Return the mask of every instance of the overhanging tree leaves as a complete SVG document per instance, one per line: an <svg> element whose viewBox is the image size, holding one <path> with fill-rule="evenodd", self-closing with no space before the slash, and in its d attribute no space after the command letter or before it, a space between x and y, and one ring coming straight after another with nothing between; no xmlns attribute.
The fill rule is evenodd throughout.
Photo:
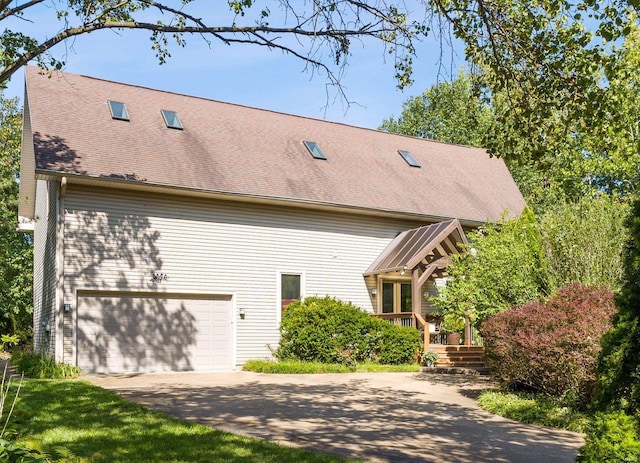
<svg viewBox="0 0 640 463"><path fill-rule="evenodd" d="M32 303L31 281L32 277L32 255L31 236L16 232L17 223L18 183L22 119L16 101L0 98L0 334L26 334L31 321Z"/></svg>
<svg viewBox="0 0 640 463"><path fill-rule="evenodd" d="M379 41L394 60L398 85L402 87L410 83L415 36L425 30L422 24L409 20L405 9L395 6L397 2L382 0L359 1L355 0L274 1L258 3L252 0L228 1L218 8L226 8L236 16L226 24L219 24L216 17L205 17L198 13L206 3L202 0L168 0L164 2L149 0L20 0L16 1L0 0L0 25L15 17L29 20L29 14L37 9L49 8L52 16L46 26L50 28L47 39L39 40L14 29L6 28L0 36L0 57L2 64L0 83L6 82L18 69L33 59L45 67L61 68L64 63L51 52L56 45L74 37L104 29L149 31L153 49L161 64L170 56L169 47L171 42L180 47L185 46L186 36L197 35L209 43L216 42L228 45L254 45L282 51L301 59L308 64L325 71L330 82L339 86L340 72L348 60L353 40L370 38ZM329 57L322 56L325 50L329 51Z"/></svg>

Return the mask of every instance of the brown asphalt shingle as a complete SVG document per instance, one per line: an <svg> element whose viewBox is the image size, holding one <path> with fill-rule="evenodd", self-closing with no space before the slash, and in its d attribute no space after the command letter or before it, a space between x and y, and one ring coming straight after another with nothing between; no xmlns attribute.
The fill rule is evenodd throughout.
<svg viewBox="0 0 640 463"><path fill-rule="evenodd" d="M414 214L481 222L499 219L505 208L513 214L522 211L524 201L502 160L489 157L484 150L431 141L187 96L66 73L54 73L51 78L39 74L38 68L28 66L26 76L29 108L36 152L36 170L40 175L50 172L119 179L182 188ZM106 100L125 102L130 116L130 122L112 120ZM166 128L160 109L177 110L185 131ZM325 161L313 159L303 144L304 140L315 141L329 158ZM422 164L421 168L409 167L398 153L399 149L408 150Z"/></svg>

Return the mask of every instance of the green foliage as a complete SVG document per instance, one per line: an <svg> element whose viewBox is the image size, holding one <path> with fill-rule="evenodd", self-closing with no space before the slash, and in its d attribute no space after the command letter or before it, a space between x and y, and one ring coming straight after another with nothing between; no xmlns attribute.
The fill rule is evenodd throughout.
<svg viewBox="0 0 640 463"><path fill-rule="evenodd" d="M576 461L583 463L622 462L630 463L635 462L640 462L640 423L637 417L630 416L621 411L606 413L598 413L593 419L586 436L586 445L580 449Z"/></svg>
<svg viewBox="0 0 640 463"><path fill-rule="evenodd" d="M327 296L323 298L312 297L297 301L289 305L283 314L280 328L281 340L275 356L281 360L297 360L327 363L337 363L355 366L356 363L372 361L387 364L411 363L416 361L420 346L421 337L416 329L394 326L383 320L371 316L354 305Z"/></svg>
<svg viewBox="0 0 640 463"><path fill-rule="evenodd" d="M622 280L622 253L627 234L624 221L628 213L628 206L617 198L604 196L598 198L588 196L574 203L563 203L556 206L541 217L540 222L542 241L546 259L547 279L551 288L555 289L573 282L579 282L585 285L606 285L615 289L619 288Z"/></svg>
<svg viewBox="0 0 640 463"><path fill-rule="evenodd" d="M336 373L346 373L355 371L355 366L348 365L294 360L277 361L267 360L248 360L243 366L243 370L261 373L280 374L313 374Z"/></svg>
<svg viewBox="0 0 640 463"><path fill-rule="evenodd" d="M484 137L491 122L491 110L473 91L472 79L462 71L452 82L442 82L429 88L421 95L407 99L404 103L401 115L396 119L392 117L382 123L380 129L385 131L451 143L478 147L482 147L484 143Z"/></svg>
<svg viewBox="0 0 640 463"><path fill-rule="evenodd" d="M22 116L17 107L17 101L3 99L0 95L0 332L19 334L25 340L30 332L32 308L32 241L29 235L16 232L17 224L18 185L17 181L19 174Z"/></svg>
<svg viewBox="0 0 640 463"><path fill-rule="evenodd" d="M426 351L421 354L420 360L420 364L424 366L435 366L436 363L439 358L439 354L433 351Z"/></svg>
<svg viewBox="0 0 640 463"><path fill-rule="evenodd" d="M81 374L81 370L77 367L62 363L58 363L51 357L43 354L32 352L21 351L12 354L11 360L18 372L22 373L27 377L41 379L62 379L75 378Z"/></svg>
<svg viewBox="0 0 640 463"><path fill-rule="evenodd" d="M48 462L48 459L38 451L19 446L0 438L0 461L8 463L29 463Z"/></svg>
<svg viewBox="0 0 640 463"><path fill-rule="evenodd" d="M444 314L441 325L441 330L445 333L451 333L460 332L464 329L465 325L465 320L459 315L453 312L449 312Z"/></svg>
<svg viewBox="0 0 640 463"><path fill-rule="evenodd" d="M243 371L250 371L262 373L281 374L316 374L362 372L419 372L419 367L415 364L384 365L377 363L360 363L356 366L349 366L342 364L331 364L315 362L308 362L293 360L280 361L264 360L249 360L243 366Z"/></svg>
<svg viewBox="0 0 640 463"><path fill-rule="evenodd" d="M14 334L15 335L1 335L0 338L0 351L4 351L9 347L17 345L20 341L20 337L19 336Z"/></svg>
<svg viewBox="0 0 640 463"><path fill-rule="evenodd" d="M629 206L615 197L596 197L589 195L574 203L560 203L544 213L538 222L531 211L527 210L519 217L505 222L499 226L490 225L469 235L471 252L460 256L454 256L453 264L449 269L450 278L444 293L441 297L433 298L432 302L445 313L455 313L461 316L470 316L474 325L478 327L493 314L524 303L542 298L563 286L573 282L589 285L606 285L616 289L620 286L622 274L622 248L627 235L624 222Z"/></svg>
<svg viewBox="0 0 640 463"><path fill-rule="evenodd" d="M482 328L485 350L485 362L498 378L513 388L526 388L549 395L573 397L580 404L590 403L596 382L596 368L600 345L599 340L612 326L611 319L615 312L613 292L603 287L589 287L574 283L561 289L546 302L531 302L498 314L486 321Z"/></svg>
<svg viewBox="0 0 640 463"><path fill-rule="evenodd" d="M519 422L564 429L576 432L584 432L588 426L589 418L585 412L575 407L575 403L565 398L551 397L547 395L527 392L483 391L477 400L479 405L484 409L490 412Z"/></svg>
<svg viewBox="0 0 640 463"><path fill-rule="evenodd" d="M36 449L49 455L50 460L56 462L91 463L122 462L161 462L165 463L249 461L257 463L288 462L323 463L336 463L346 461L342 458L279 445L260 439L232 434L203 425L182 421L125 400L115 393L82 381L54 380L26 380L23 385L15 411L12 430L17 437L15 445ZM248 398L252 392L236 390L236 394L242 393Z"/></svg>
<svg viewBox="0 0 640 463"><path fill-rule="evenodd" d="M541 297L547 293L546 268L538 224L532 211L527 209L519 216L510 220L506 220L500 225L489 225L469 234L469 252L453 257L453 265L449 267L449 279L443 296L430 299L432 303L446 313L454 313L461 317L468 317L477 328L493 314Z"/></svg>
<svg viewBox="0 0 640 463"><path fill-rule="evenodd" d="M624 281L622 289L616 301L618 309L618 313L614 319L614 328L602 338L602 350L599 365L598 408L605 409L609 407L621 408L633 415L640 415L640 200L636 200L627 221L628 228L630 235L624 251Z"/></svg>

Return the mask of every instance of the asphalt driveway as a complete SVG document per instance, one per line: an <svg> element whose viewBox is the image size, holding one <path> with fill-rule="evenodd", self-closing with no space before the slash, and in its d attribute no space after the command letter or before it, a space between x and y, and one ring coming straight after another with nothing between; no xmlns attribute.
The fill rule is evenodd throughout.
<svg viewBox="0 0 640 463"><path fill-rule="evenodd" d="M572 462L577 449L583 444L582 437L575 433L520 424L488 413L479 408L473 399L482 389L491 386L486 379L454 375L403 373L296 375L275 375L244 372L216 373L156 374L129 376L87 377L94 384L115 391L127 399L173 416L233 432L257 437L276 442L368 461L392 462Z"/></svg>

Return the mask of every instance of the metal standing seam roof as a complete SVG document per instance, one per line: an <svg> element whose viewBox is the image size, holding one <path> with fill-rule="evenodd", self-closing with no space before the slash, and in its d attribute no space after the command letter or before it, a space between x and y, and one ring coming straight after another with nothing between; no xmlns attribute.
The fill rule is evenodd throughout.
<svg viewBox="0 0 640 463"><path fill-rule="evenodd" d="M67 73L53 72L51 76L41 74L37 67L26 68L25 126L31 129L26 138L32 149L23 145L23 153L32 153L36 176L46 178L66 176L69 182L92 181L115 187L129 186L178 189L182 191L279 201L290 204L315 205L420 217L429 222L457 218L470 225L499 220L506 209L512 215L518 215L526 204L502 159L490 157L485 150L416 138L151 89ZM106 101L119 101L126 105L129 121L113 120ZM178 112L184 130L169 130L161 116L162 109ZM314 159L303 144L305 140L315 141L326 155L327 160ZM409 167L397 150L410 151L422 168ZM35 175L24 171L25 178Z"/></svg>
<svg viewBox="0 0 640 463"><path fill-rule="evenodd" d="M450 220L405 231L399 234L385 249L366 271L364 275L369 275L409 269L411 270L430 254L434 253L434 260L443 257L458 253L457 244L467 242L466 237L458 220ZM438 251L438 246L445 251L444 255Z"/></svg>

